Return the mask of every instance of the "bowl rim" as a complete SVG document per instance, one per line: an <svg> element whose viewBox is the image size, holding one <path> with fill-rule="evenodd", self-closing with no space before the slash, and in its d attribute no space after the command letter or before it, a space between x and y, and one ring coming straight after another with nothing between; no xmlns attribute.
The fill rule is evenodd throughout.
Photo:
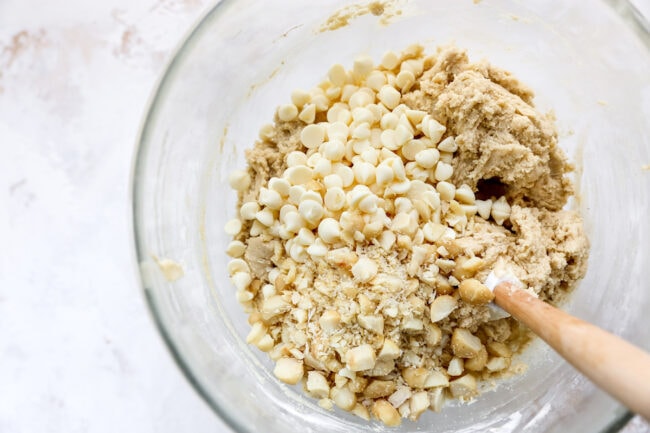
<svg viewBox="0 0 650 433"><path fill-rule="evenodd" d="M138 282L150 316L173 360L193 389L217 416L222 420L234 431L238 433L254 433L249 431L233 416L218 403L202 384L186 359L177 346L159 311L154 293L147 287L146 280L139 263L149 258L146 252L145 243L139 234L141 231L138 222L141 211L139 207L139 174L146 150L148 133L156 116L160 102L164 97L181 62L187 55L189 49L196 41L207 22L216 18L228 4L236 3L236 0L218 0L197 19L179 40L176 46L172 49L161 74L153 86L144 110L136 140L132 157L129 185L129 196L131 215L129 220L132 237L132 246L131 250Z"/></svg>
<svg viewBox="0 0 650 433"><path fill-rule="evenodd" d="M194 23L171 51L166 64L163 68L163 72L155 82L145 107L136 140L132 157L129 184L129 197L131 212L129 223L132 236L132 246L131 251L139 285L150 315L169 352L186 379L212 411L237 433L254 433L242 425L235 416L226 411L222 407L204 387L192 369L185 357L177 347L170 331L165 323L157 306L155 295L146 283L146 278L138 264L147 259L145 243L139 234L142 230L138 223L141 211L139 204L139 172L144 160L149 132L159 108L159 102L163 99L180 64L200 36L208 22L216 19L229 6L238 0L216 0L215 4L209 7ZM650 17L644 16L630 0L601 0L626 22L637 34L641 42L650 50ZM636 414L619 404L620 411L600 433L611 433L620 432Z"/></svg>

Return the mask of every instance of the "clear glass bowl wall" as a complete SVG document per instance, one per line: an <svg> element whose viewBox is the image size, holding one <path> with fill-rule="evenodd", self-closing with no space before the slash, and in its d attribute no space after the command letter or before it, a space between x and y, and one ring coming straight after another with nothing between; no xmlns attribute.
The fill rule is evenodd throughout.
<svg viewBox="0 0 650 433"><path fill-rule="evenodd" d="M417 423L406 422L397 430L371 424L346 413L325 411L295 388L280 384L272 375L272 363L261 353L243 343L249 327L227 278L224 223L235 215L236 196L226 184L229 170L245 167L244 150L253 146L259 126L270 121L277 104L288 102L291 89L314 87L334 62L349 65L355 56L367 53L377 60L386 49L400 50L417 41L432 51L437 45L453 43L468 49L471 59L487 58L494 64L509 70L535 90L537 107L556 112L561 146L576 164L577 199L568 205L582 210L592 246L588 274L565 307L572 313L612 331L649 350L650 328L646 315L650 308L650 172L641 169L650 159L650 39L647 25L636 19L625 1L593 2L486 0L475 4L472 0L403 1L386 4L386 11L401 10L401 14L388 19L367 14L350 20L348 25L333 31L318 31L329 16L347 5L344 1L320 0L311 2L238 0L220 2L195 28L176 54L154 97L144 125L134 171L134 224L139 264L146 297L163 336L191 382L220 416L239 432L463 431L602 431L624 416L625 410L594 387L538 340L520 358L530 366L526 374L502 381L495 390L486 392L469 406L451 404L441 413L425 413ZM172 259L182 265L185 276L175 281L165 280L153 257Z"/></svg>

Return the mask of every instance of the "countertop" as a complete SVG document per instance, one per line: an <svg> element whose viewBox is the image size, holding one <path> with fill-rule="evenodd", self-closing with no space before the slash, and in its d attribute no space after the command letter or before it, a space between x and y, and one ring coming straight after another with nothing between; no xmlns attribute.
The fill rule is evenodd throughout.
<svg viewBox="0 0 650 433"><path fill-rule="evenodd" d="M0 9L0 207L0 433L95 432L229 432L194 391L174 363L155 328L144 303L134 267L129 217L129 177L136 134L151 92L173 50L194 23L214 2L207 0L106 0L99 2L79 0L1 0ZM650 426L637 419L626 429L628 433L650 432ZM650 16L650 0L636 0L640 8Z"/></svg>

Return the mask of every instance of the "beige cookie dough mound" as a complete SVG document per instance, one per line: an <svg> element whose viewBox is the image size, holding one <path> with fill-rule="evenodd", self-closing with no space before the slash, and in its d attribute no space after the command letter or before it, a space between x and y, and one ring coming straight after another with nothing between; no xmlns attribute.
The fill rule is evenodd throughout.
<svg viewBox="0 0 650 433"><path fill-rule="evenodd" d="M470 63L465 52L452 47L439 52L433 67L425 72L420 81L420 89L404 96L404 100L408 105L425 109L433 114L436 119L446 125L448 133L454 134L459 149L454 158L455 174L453 179L457 183L466 183L473 189L501 187L509 202L525 206L529 205L554 210L561 209L572 192L571 181L564 175L572 169L562 152L557 146L557 135L552 115L539 113L532 105L533 93L507 72L494 67L485 62Z"/></svg>

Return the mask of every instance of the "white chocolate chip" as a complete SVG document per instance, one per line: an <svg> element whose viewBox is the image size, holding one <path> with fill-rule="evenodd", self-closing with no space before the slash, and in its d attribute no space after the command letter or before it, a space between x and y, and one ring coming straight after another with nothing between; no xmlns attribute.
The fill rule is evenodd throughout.
<svg viewBox="0 0 650 433"><path fill-rule="evenodd" d="M348 79L347 73L344 67L339 64L334 64L330 69L328 73L328 77L331 83L338 87L345 85Z"/></svg>
<svg viewBox="0 0 650 433"><path fill-rule="evenodd" d="M247 262L242 259L237 258L229 261L227 265L227 270L230 276L231 276L239 272L251 272Z"/></svg>
<svg viewBox="0 0 650 433"><path fill-rule="evenodd" d="M296 89L291 92L291 99L292 103L298 107L302 107L310 102L310 96L309 92L300 89Z"/></svg>
<svg viewBox="0 0 650 433"><path fill-rule="evenodd" d="M242 222L238 219L231 219L225 224L224 229L225 233L229 235L230 236L235 236L239 234L242 229Z"/></svg>
<svg viewBox="0 0 650 433"><path fill-rule="evenodd" d="M488 199L489 200L475 200L475 206L476 204L478 214L484 219L487 220L490 218L492 206L492 201Z"/></svg>
<svg viewBox="0 0 650 433"><path fill-rule="evenodd" d="M313 177L313 171L308 167L303 165L300 165L287 168L284 173L284 177L293 185L301 185L305 184L310 181Z"/></svg>
<svg viewBox="0 0 650 433"><path fill-rule="evenodd" d="M231 241L228 245L226 251L227 254L231 257L235 257L235 258L243 256L245 252L246 247L244 243L240 241Z"/></svg>
<svg viewBox="0 0 650 433"><path fill-rule="evenodd" d="M395 68L399 65L400 58L399 57L395 52L391 51L386 51L382 57L382 59L380 65L386 69L391 70Z"/></svg>
<svg viewBox="0 0 650 433"><path fill-rule="evenodd" d="M301 165L306 165L307 163L307 157L304 152L296 151L292 151L287 155L286 160L287 166L290 167Z"/></svg>
<svg viewBox="0 0 650 433"><path fill-rule="evenodd" d="M389 109L393 109L399 104L401 96L400 92L393 87L389 85L384 85L380 90L378 94L378 99Z"/></svg>
<svg viewBox="0 0 650 433"><path fill-rule="evenodd" d="M327 127L327 135L330 140L338 140L342 142L346 142L348 138L349 134L349 128L344 122L338 121L337 122L329 123Z"/></svg>
<svg viewBox="0 0 650 433"><path fill-rule="evenodd" d="M240 209L240 215L242 219L247 220L251 220L255 219L255 215L260 209L259 203L251 201L253 202L247 202L242 205Z"/></svg>
<svg viewBox="0 0 650 433"><path fill-rule="evenodd" d="M349 105L352 109L364 107L374 102L374 93L363 91L363 89L352 94L349 100Z"/></svg>
<svg viewBox="0 0 650 433"><path fill-rule="evenodd" d="M308 104L303 107L298 116L299 119L305 123L309 124L313 124L315 120L316 116L316 108L315 104Z"/></svg>
<svg viewBox="0 0 650 433"><path fill-rule="evenodd" d="M341 178L338 174L330 174L326 176L325 176L323 180L323 183L325 187L329 189L335 187L342 188L343 184L343 182Z"/></svg>
<svg viewBox="0 0 650 433"><path fill-rule="evenodd" d="M429 115L425 115L418 127L426 137L430 138L433 143L439 143L440 139L446 130L445 126L441 124Z"/></svg>
<svg viewBox="0 0 650 433"><path fill-rule="evenodd" d="M342 188L338 187L333 187L328 189L325 195L324 202L326 208L331 211L337 211L343 208L346 202L346 197L344 192Z"/></svg>
<svg viewBox="0 0 650 433"><path fill-rule="evenodd" d="M295 119L298 115L298 108L293 104L284 104L279 107L277 111L278 118L283 121L291 121Z"/></svg>
<svg viewBox="0 0 650 433"><path fill-rule="evenodd" d="M456 188L452 183L443 181L437 183L436 188L440 195L440 199L445 201L449 201L453 199L455 195Z"/></svg>
<svg viewBox="0 0 650 433"><path fill-rule="evenodd" d="M230 277L230 279L233 284L238 291L242 291L248 288L252 282L252 278L250 274L246 272L238 272Z"/></svg>
<svg viewBox="0 0 650 433"><path fill-rule="evenodd" d="M435 173L435 179L438 181L445 181L449 179L453 174L453 167L449 164L440 161L436 164Z"/></svg>
<svg viewBox="0 0 650 433"><path fill-rule="evenodd" d="M375 166L367 162L360 162L353 165L353 171L356 181L361 184L365 185L369 185L375 182Z"/></svg>
<svg viewBox="0 0 650 433"><path fill-rule="evenodd" d="M422 167L428 169L433 168L438 162L440 156L438 150L432 148L422 150L415 155L415 161Z"/></svg>
<svg viewBox="0 0 650 433"><path fill-rule="evenodd" d="M378 197L370 193L366 195L358 202L358 206L359 210L365 213L369 213L371 214L377 212L377 207Z"/></svg>
<svg viewBox="0 0 650 433"><path fill-rule="evenodd" d="M454 137L447 137L438 144L438 149L442 152L446 152L453 153L457 151L458 147L455 141Z"/></svg>
<svg viewBox="0 0 650 433"><path fill-rule="evenodd" d="M257 212L255 216L255 219L265 226L268 227L272 226L275 220L274 215L272 211L266 208Z"/></svg>
<svg viewBox="0 0 650 433"><path fill-rule="evenodd" d="M400 71L396 77L395 84L399 87L402 92L406 92L412 87L415 82L415 78L414 74L410 71Z"/></svg>
<svg viewBox="0 0 650 433"><path fill-rule="evenodd" d="M309 149L316 148L320 146L323 143L325 135L325 131L323 127L315 124L310 124L312 125L308 125L301 131L300 138L302 144Z"/></svg>
<svg viewBox="0 0 650 433"><path fill-rule="evenodd" d="M275 190L262 187L259 193L259 203L271 209L275 210L279 210L282 206L284 202L281 195ZM289 190L288 182L286 188L287 194Z"/></svg>
<svg viewBox="0 0 650 433"><path fill-rule="evenodd" d="M325 242L331 244L337 242L340 238L341 233L341 229L338 221L332 218L324 218L320 223L318 227L318 234L321 239Z"/></svg>
<svg viewBox="0 0 650 433"><path fill-rule="evenodd" d="M474 193L468 185L463 184L456 189L454 197L458 202L463 204L472 205L475 203L475 197Z"/></svg>
<svg viewBox="0 0 650 433"><path fill-rule="evenodd" d="M298 212L303 219L308 223L312 225L317 226L323 216L324 211L323 206L319 203L315 201L311 200L303 200L298 207Z"/></svg>
<svg viewBox="0 0 650 433"><path fill-rule="evenodd" d="M250 186L251 180L249 175L246 171L236 170L229 174L228 180L231 187L235 190L240 192L246 190Z"/></svg>
<svg viewBox="0 0 650 433"><path fill-rule="evenodd" d="M492 204L491 215L497 224L501 225L510 217L511 211L511 207L507 202L504 196L502 196Z"/></svg>
<svg viewBox="0 0 650 433"><path fill-rule="evenodd" d="M269 189L275 191L283 197L287 197L289 194L289 190L291 186L289 182L286 179L274 177L269 180L268 185L269 185Z"/></svg>
<svg viewBox="0 0 650 433"><path fill-rule="evenodd" d="M323 203L323 199L321 195L317 192L313 191L305 191L300 197L300 202L309 200L317 202L317 203L322 205Z"/></svg>

